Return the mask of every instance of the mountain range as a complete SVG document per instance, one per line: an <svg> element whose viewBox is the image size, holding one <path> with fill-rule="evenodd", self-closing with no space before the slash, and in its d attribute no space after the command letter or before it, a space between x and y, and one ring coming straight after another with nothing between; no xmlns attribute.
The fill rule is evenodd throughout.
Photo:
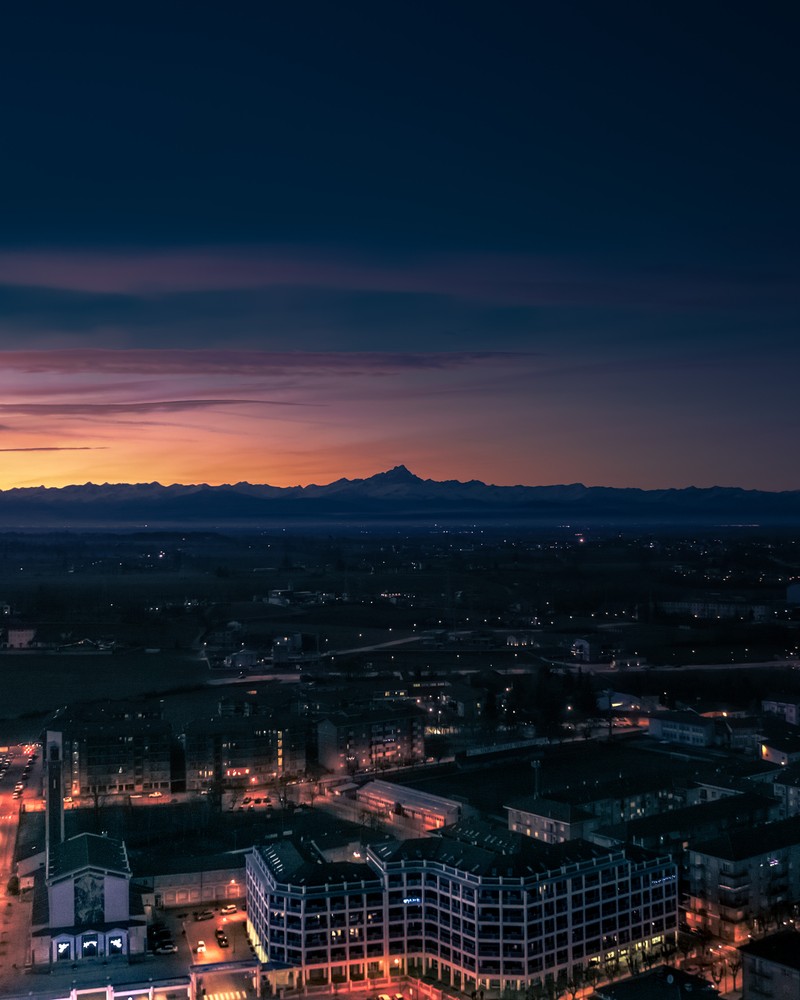
<svg viewBox="0 0 800 1000"><path fill-rule="evenodd" d="M18 488L0 491L0 529L36 527L143 526L219 527L280 521L347 524L385 521L560 524L566 520L574 525L659 524L800 524L800 491L768 492L727 487L645 490L632 488L588 487L581 484L542 486L493 486L473 479L467 482L421 479L401 465L364 479L340 479L326 485L279 487L242 482L231 485L87 484L58 488L46 487Z"/></svg>

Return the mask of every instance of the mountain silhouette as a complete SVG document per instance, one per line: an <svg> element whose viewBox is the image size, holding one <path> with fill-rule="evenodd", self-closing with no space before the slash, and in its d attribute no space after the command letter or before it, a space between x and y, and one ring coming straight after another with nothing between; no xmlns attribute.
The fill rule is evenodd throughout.
<svg viewBox="0 0 800 1000"><path fill-rule="evenodd" d="M325 485L281 487L245 482L224 485L88 484L59 488L37 487L0 490L0 528L47 526L78 527L92 525L173 525L220 526L281 520L346 523L364 520L508 522L603 524L800 524L800 491L768 492L726 487L645 490L632 488L588 487L582 484L543 486L497 486L473 480L467 482L422 479L402 464L364 479L340 479Z"/></svg>

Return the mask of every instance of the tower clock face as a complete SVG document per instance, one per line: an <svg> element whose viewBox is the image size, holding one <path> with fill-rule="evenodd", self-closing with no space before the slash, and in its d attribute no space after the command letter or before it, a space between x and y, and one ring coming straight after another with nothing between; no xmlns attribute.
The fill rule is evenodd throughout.
<svg viewBox="0 0 800 1000"><path fill-rule="evenodd" d="M74 891L74 912L76 925L84 925L102 922L104 918L104 880L101 876L89 873L80 876L75 880Z"/></svg>

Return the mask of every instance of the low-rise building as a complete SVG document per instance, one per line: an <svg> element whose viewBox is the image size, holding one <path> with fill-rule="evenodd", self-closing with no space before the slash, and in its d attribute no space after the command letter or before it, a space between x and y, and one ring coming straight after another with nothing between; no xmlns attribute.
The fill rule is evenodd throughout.
<svg viewBox="0 0 800 1000"><path fill-rule="evenodd" d="M784 766L800 762L800 734L787 733L780 735L763 735L758 738L759 759Z"/></svg>
<svg viewBox="0 0 800 1000"><path fill-rule="evenodd" d="M711 746L714 740L714 733L715 725L714 720L698 715L694 712L664 711L651 714L648 718L647 733L657 739L673 743L698 747L704 747Z"/></svg>
<svg viewBox="0 0 800 1000"><path fill-rule="evenodd" d="M368 781L356 791L356 796L360 809L377 817L389 826L405 827L408 835L434 831L457 822L466 815L472 815L475 811L464 803L382 780Z"/></svg>

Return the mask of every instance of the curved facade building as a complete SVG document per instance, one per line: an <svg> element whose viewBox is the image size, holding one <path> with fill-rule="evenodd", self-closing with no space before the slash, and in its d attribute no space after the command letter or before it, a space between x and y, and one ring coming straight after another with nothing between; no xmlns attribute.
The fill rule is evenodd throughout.
<svg viewBox="0 0 800 1000"><path fill-rule="evenodd" d="M476 989L520 989L549 977L578 976L592 965L637 961L636 953L656 951L674 939L678 922L677 869L672 860L630 848L607 849L582 841L546 846L521 837L509 854L446 838L435 837L380 844L368 850L366 862L357 864L321 862L305 856L289 841L253 850L247 861L248 921L261 960L286 970L286 982L294 986L425 975L467 992Z"/></svg>

